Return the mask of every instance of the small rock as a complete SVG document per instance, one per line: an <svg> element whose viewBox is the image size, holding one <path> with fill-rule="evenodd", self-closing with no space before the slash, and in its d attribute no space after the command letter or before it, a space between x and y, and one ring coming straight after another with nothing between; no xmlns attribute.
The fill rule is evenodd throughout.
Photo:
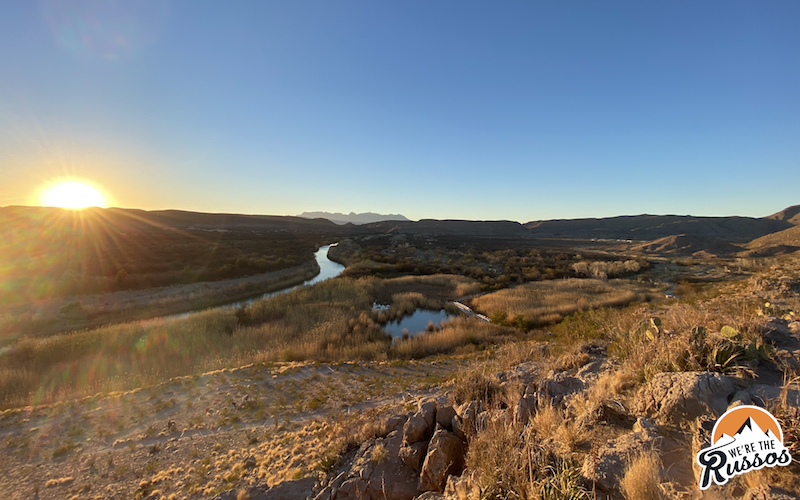
<svg viewBox="0 0 800 500"><path fill-rule="evenodd" d="M257 463L256 464L256 459L252 454L245 459L244 466L247 468L252 468L256 467Z"/></svg>
<svg viewBox="0 0 800 500"><path fill-rule="evenodd" d="M649 431L656 432L656 428L654 424L649 420L639 416L633 426L633 432L645 432Z"/></svg>

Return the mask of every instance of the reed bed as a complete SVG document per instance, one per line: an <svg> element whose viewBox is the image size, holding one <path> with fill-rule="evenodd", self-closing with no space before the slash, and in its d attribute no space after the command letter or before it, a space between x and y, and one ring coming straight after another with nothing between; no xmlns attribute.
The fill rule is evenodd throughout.
<svg viewBox="0 0 800 500"><path fill-rule="evenodd" d="M625 305L635 301L641 301L647 298L646 290L639 286L630 282L621 280L575 279L569 279L527 283L516 287L502 290L475 298L471 301L473 309L489 316L496 323L510 323L515 319L529 327L555 323L574 312L602 307L616 307Z"/></svg>

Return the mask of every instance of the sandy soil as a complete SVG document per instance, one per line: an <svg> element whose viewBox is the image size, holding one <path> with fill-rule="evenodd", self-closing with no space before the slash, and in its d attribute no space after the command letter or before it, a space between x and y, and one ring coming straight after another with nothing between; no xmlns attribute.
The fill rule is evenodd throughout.
<svg viewBox="0 0 800 500"><path fill-rule="evenodd" d="M115 498L208 498L225 490L310 476L341 434L383 414L402 412L418 397L443 392L458 370L462 370L468 361L452 358L417 362L318 364L297 363L251 366L208 373L201 376L177 378L156 386L123 393L102 395L51 405L0 412L0 490L7 499Z"/></svg>

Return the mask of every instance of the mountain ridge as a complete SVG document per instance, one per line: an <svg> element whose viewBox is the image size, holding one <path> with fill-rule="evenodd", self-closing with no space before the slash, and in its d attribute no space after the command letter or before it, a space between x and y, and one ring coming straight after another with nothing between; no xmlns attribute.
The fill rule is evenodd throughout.
<svg viewBox="0 0 800 500"><path fill-rule="evenodd" d="M344 225L348 223L359 225L376 222L389 221L411 221L402 214L381 214L370 212L359 213L351 212L349 214L324 212L320 211L314 211L310 212L302 212L299 217L312 219L323 218L340 225Z"/></svg>

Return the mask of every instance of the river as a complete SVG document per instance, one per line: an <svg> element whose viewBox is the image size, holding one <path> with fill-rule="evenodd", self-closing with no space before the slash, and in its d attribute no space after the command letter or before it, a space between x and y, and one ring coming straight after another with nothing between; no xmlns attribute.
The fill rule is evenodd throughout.
<svg viewBox="0 0 800 500"><path fill-rule="evenodd" d="M221 305L215 307L226 308L236 308L248 305L259 300L286 293L303 286L312 285L321 281L338 276L346 267L333 261L328 258L328 250L337 243L334 244L322 246L314 254L316 261L320 268L320 272L312 278L303 282L303 283L278 290L261 294L250 298ZM199 311L187 311L189 312L166 316L169 318L184 318Z"/></svg>
<svg viewBox="0 0 800 500"><path fill-rule="evenodd" d="M260 300L291 291L297 288L310 285L338 276L346 267L333 261L328 258L328 250L337 243L334 244L322 246L315 253L315 258L320 268L320 272L314 277L300 284L289 287L279 290L262 294L258 296L228 304L222 307L239 307L248 305L256 301Z"/></svg>

